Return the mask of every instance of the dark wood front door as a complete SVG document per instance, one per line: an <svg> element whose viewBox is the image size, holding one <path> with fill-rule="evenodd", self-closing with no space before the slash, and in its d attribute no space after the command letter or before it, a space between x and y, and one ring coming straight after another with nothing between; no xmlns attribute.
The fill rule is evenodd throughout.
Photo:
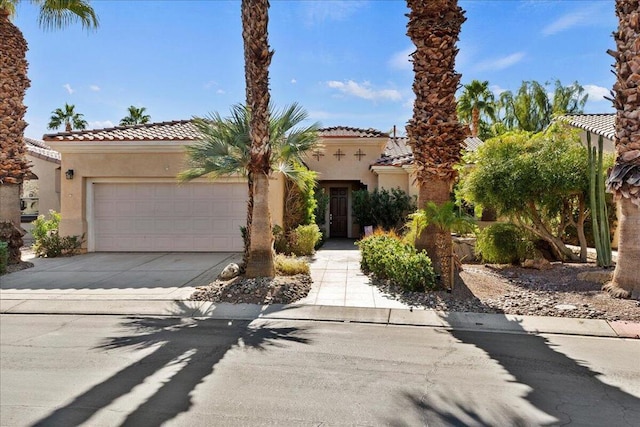
<svg viewBox="0 0 640 427"><path fill-rule="evenodd" d="M348 217L348 188L330 188L330 237L348 237L347 219Z"/></svg>

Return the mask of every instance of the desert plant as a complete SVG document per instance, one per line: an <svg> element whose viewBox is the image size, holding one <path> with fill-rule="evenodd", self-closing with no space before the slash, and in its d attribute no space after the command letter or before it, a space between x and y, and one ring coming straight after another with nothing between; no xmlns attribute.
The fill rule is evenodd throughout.
<svg viewBox="0 0 640 427"><path fill-rule="evenodd" d="M0 241L0 274L4 274L7 270L8 258L9 253L8 252L8 243L3 241Z"/></svg>
<svg viewBox="0 0 640 427"><path fill-rule="evenodd" d="M591 133L587 132L589 179L589 192L592 226L592 232L597 254L597 265L603 267L611 267L613 264L612 259L611 240L607 207L605 196L605 186L603 172L603 137L599 135L598 142L598 147L592 147L591 138Z"/></svg>
<svg viewBox="0 0 640 427"><path fill-rule="evenodd" d="M84 236L60 236L58 231L61 215L53 210L49 210L49 219L45 219L45 215L39 215L37 219L32 222L33 227L32 232L34 239L33 249L37 257L46 257L50 258L60 256L77 254L84 240Z"/></svg>
<svg viewBox="0 0 640 427"><path fill-rule="evenodd" d="M357 190L352 193L353 200L352 205L353 216L356 222L362 227L369 225L375 227L380 227L387 231L394 230L399 231L404 224L410 212L415 211L415 199L399 188L394 188L390 190L384 189L381 190L375 189L371 192L364 190Z"/></svg>
<svg viewBox="0 0 640 427"><path fill-rule="evenodd" d="M521 228L509 223L496 223L480 231L477 236L476 247L476 252L485 262L506 264L505 263L517 264L526 258L533 255L533 244L527 237Z"/></svg>
<svg viewBox="0 0 640 427"><path fill-rule="evenodd" d="M273 234L274 238L274 249L277 254L285 254L289 252L289 246L285 232L283 228L278 225L274 225L272 229Z"/></svg>
<svg viewBox="0 0 640 427"><path fill-rule="evenodd" d="M289 236L289 243L291 252L299 256L312 255L317 243L321 240L322 235L317 224L311 224L307 225L301 225L291 232Z"/></svg>
<svg viewBox="0 0 640 427"><path fill-rule="evenodd" d="M275 258L275 264L276 272L281 275L286 276L291 276L301 274L306 274L308 275L310 271L308 262L306 260L292 256L287 256L283 254L277 254Z"/></svg>
<svg viewBox="0 0 640 427"><path fill-rule="evenodd" d="M377 278L389 280L410 291L417 291L435 288L435 276L430 260L424 251L418 251L412 246L403 242L393 233L383 233L377 232L357 242L361 252L361 268L364 272L373 273Z"/></svg>

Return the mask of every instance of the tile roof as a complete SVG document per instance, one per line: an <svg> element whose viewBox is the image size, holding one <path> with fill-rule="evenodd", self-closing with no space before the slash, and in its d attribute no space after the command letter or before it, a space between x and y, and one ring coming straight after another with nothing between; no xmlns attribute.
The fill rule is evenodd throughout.
<svg viewBox="0 0 640 427"><path fill-rule="evenodd" d="M401 166L411 164L414 160L411 148L408 143L408 137L398 137L396 138L389 138L383 156L378 159L374 164L374 166ZM475 151L483 142L482 140L476 137L467 137L465 140L467 151Z"/></svg>
<svg viewBox="0 0 640 427"><path fill-rule="evenodd" d="M42 141L36 140L29 138L24 138L27 149L27 154L41 159L53 162L59 164L61 163L61 157L60 153L52 149L46 144Z"/></svg>
<svg viewBox="0 0 640 427"><path fill-rule="evenodd" d="M322 137L348 137L369 138L388 137L388 134L372 128L366 129L357 128L344 126L338 126L334 127L323 128L319 129L319 135Z"/></svg>
<svg viewBox="0 0 640 427"><path fill-rule="evenodd" d="M174 121L154 123L130 126L120 126L109 128L90 130L83 130L43 135L44 141L120 141L124 142L131 141L192 141L199 138L199 133L191 120L183 120L179 121Z"/></svg>
<svg viewBox="0 0 640 427"><path fill-rule="evenodd" d="M585 130L613 141L615 137L615 114L611 113L612 114L578 114L564 115L557 118L560 120L566 122L575 127Z"/></svg>
<svg viewBox="0 0 640 427"><path fill-rule="evenodd" d="M48 141L172 141L191 141L196 140L201 136L191 120L182 120L130 126L120 126L109 128L90 130L82 130L70 132L64 132L44 135L43 140ZM322 137L329 137L333 138L344 137L370 138L383 137L389 137L386 133L373 129L364 129L342 126L321 128L318 134Z"/></svg>

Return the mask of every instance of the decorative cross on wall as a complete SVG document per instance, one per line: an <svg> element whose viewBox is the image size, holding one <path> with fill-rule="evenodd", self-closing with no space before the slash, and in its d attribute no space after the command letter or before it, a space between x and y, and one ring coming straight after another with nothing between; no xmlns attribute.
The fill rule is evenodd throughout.
<svg viewBox="0 0 640 427"><path fill-rule="evenodd" d="M332 154L338 159L339 162L341 159L341 157L345 156L345 153L342 152L341 149L338 149L336 153Z"/></svg>
<svg viewBox="0 0 640 427"><path fill-rule="evenodd" d="M366 155L361 149L357 149L359 150L353 155L357 157L358 157L358 161L361 161L362 157L366 156Z"/></svg>
<svg viewBox="0 0 640 427"><path fill-rule="evenodd" d="M320 161L320 157L324 157L325 156L319 149L315 149L312 155L312 157L315 157L317 161Z"/></svg>

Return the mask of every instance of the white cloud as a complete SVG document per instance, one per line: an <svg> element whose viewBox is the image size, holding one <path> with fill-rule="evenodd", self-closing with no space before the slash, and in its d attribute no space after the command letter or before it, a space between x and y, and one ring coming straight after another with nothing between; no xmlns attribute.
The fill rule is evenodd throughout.
<svg viewBox="0 0 640 427"><path fill-rule="evenodd" d="M493 71L505 69L510 67L516 64L522 60L525 56L525 52L518 52L502 57L494 59L486 60L479 63L475 67L477 71Z"/></svg>
<svg viewBox="0 0 640 427"><path fill-rule="evenodd" d="M91 91L97 92L101 90L101 88L99 86L95 85L90 85L90 87L89 87Z"/></svg>
<svg viewBox="0 0 640 427"><path fill-rule="evenodd" d="M340 92L360 98L370 100L376 100L383 99L397 101L402 98L400 92L394 89L386 89L376 90L371 88L371 84L368 82L364 82L361 84L351 80L345 82L337 81L328 81L327 86L334 89L338 89Z"/></svg>
<svg viewBox="0 0 640 427"><path fill-rule="evenodd" d="M62 86L69 94L73 94L75 91L68 82Z"/></svg>
<svg viewBox="0 0 640 427"><path fill-rule="evenodd" d="M298 81L294 78L290 80L291 84L296 84L297 82Z"/></svg>
<svg viewBox="0 0 640 427"><path fill-rule="evenodd" d="M389 59L388 63L391 67L395 69L408 70L412 70L412 64L410 60L410 54L416 49L412 47L409 47L401 51L394 53L390 59Z"/></svg>
<svg viewBox="0 0 640 427"><path fill-rule="evenodd" d="M494 84L495 85L490 85L489 89L490 89L492 93L496 96L498 96L504 92L508 91L507 90L499 86Z"/></svg>
<svg viewBox="0 0 640 427"><path fill-rule="evenodd" d="M218 94L225 94L226 92L222 89L217 89L216 92Z"/></svg>
<svg viewBox="0 0 640 427"><path fill-rule="evenodd" d="M94 121L88 122L88 127L91 129L96 129L109 128L114 127L114 125L110 120L107 120L103 121Z"/></svg>
<svg viewBox="0 0 640 427"><path fill-rule="evenodd" d="M207 82L202 86L206 89L211 89L213 87L218 85L217 81L211 80Z"/></svg>
<svg viewBox="0 0 640 427"><path fill-rule="evenodd" d="M577 4L576 10L572 11L561 16L547 25L542 30L542 34L546 36L553 35L578 26L586 26L596 24L600 21L604 11L603 8L609 6L604 2L594 4L590 7L586 7L582 4Z"/></svg>
<svg viewBox="0 0 640 427"><path fill-rule="evenodd" d="M588 95L588 100L593 102L608 101L603 98L606 96L611 98L610 90L606 88L600 86L588 84L586 85L582 85Z"/></svg>

